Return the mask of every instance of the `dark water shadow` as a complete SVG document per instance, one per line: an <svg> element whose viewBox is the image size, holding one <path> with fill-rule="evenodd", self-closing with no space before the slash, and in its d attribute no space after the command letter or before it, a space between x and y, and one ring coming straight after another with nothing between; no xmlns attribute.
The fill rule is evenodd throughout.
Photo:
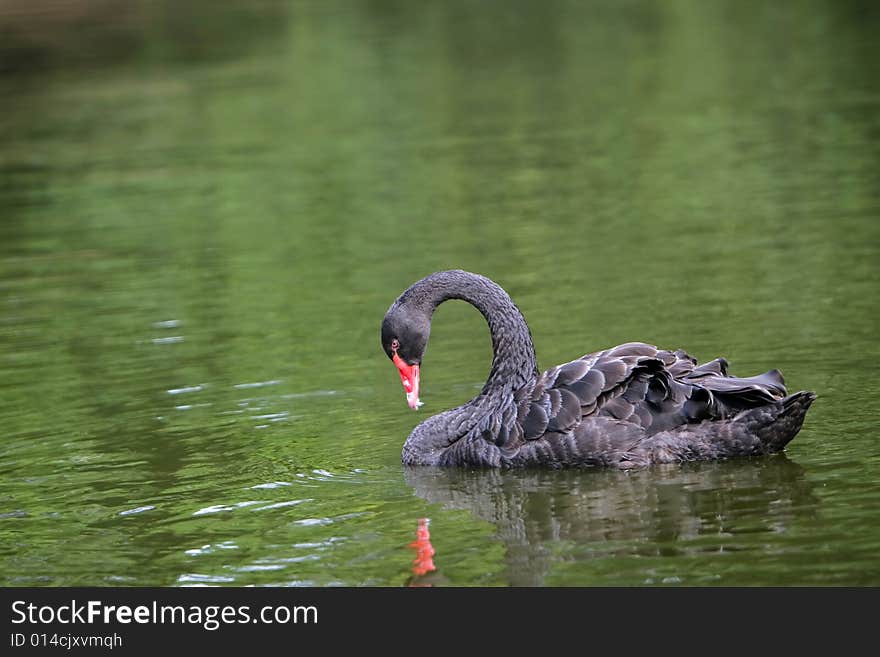
<svg viewBox="0 0 880 657"><path fill-rule="evenodd" d="M551 566L557 546L579 558L635 555L672 558L714 551L734 551L752 543L754 534L785 532L798 518L815 516L818 502L802 467L781 454L766 458L664 466L629 473L614 471L466 471L454 469L406 468L405 479L419 497L450 509L468 510L478 518L495 524L498 539L505 543L510 585L541 585ZM442 554L437 559L438 570L442 572Z"/></svg>

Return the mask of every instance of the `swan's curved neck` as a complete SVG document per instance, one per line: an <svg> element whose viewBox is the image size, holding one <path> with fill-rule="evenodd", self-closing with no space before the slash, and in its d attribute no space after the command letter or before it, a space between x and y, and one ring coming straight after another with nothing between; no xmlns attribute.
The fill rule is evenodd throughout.
<svg viewBox="0 0 880 657"><path fill-rule="evenodd" d="M523 315L506 292L499 286L488 278L460 270L452 270L433 274L416 283L401 296L401 301L417 307L429 317L440 303L450 299L460 299L468 302L477 308L487 320L491 333L493 349L493 359L491 371L483 390L484 394L515 390L532 381L538 373L533 341Z"/></svg>

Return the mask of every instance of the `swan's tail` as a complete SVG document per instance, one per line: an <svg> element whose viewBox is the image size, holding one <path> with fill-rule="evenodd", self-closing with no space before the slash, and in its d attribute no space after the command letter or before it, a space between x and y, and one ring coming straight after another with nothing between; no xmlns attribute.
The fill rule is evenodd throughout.
<svg viewBox="0 0 880 657"><path fill-rule="evenodd" d="M755 431L761 441L766 452L771 453L782 451L800 430L807 412L817 396L813 391L800 391L775 402L769 405L749 412L753 417L748 419L759 424Z"/></svg>

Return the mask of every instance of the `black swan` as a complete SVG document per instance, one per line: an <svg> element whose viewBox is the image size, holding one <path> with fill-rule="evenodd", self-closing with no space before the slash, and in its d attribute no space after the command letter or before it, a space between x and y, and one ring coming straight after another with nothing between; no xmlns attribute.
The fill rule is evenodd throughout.
<svg viewBox="0 0 880 657"><path fill-rule="evenodd" d="M779 370L744 379L727 375L727 361L721 357L700 366L684 350L670 351L635 341L588 355L539 373L529 327L516 305L501 287L486 277L460 270L437 272L413 284L392 304L384 318L381 331L382 347L397 367L411 408L419 408L420 364L427 345L433 311L443 300L460 299L473 304L489 322L494 356L488 380L473 401L434 416L416 426L404 444L401 460L408 465L501 467L643 467L651 464L728 458L780 452L797 433L816 394L804 390L788 396Z"/></svg>

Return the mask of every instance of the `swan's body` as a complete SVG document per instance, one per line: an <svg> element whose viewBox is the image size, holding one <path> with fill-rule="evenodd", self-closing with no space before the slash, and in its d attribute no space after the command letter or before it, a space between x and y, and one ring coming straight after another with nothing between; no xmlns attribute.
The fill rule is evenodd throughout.
<svg viewBox="0 0 880 657"><path fill-rule="evenodd" d="M750 378L728 377L726 360L720 358L700 366L685 351L668 351L643 343L629 343L594 353L539 373L530 332L520 311L501 287L485 277L458 270L435 273L415 283L398 298L386 314L382 328L383 347L399 368L411 407L418 407L419 367L428 338L433 310L446 299L461 299L472 303L487 318L492 336L494 358L488 379L479 395L466 404L427 419L413 430L403 448L402 461L409 465L508 467L642 467L650 464L758 455L781 451L797 433L816 394L802 391L788 397L778 369Z"/></svg>

